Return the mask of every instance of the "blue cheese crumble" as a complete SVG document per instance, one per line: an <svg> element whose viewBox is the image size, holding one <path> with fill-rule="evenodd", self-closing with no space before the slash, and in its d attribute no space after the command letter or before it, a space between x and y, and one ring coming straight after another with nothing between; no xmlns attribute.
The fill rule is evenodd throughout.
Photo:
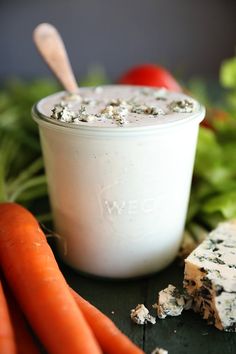
<svg viewBox="0 0 236 354"><path fill-rule="evenodd" d="M174 112L179 113L192 113L195 109L195 102L191 99L180 99L182 100L172 101L169 105L169 109Z"/></svg>
<svg viewBox="0 0 236 354"><path fill-rule="evenodd" d="M133 126L162 124L163 122L181 120L188 118L188 114L193 112L198 107L196 102L183 94L172 93L164 89L159 89L125 86L113 86L90 88L83 88L76 94L68 94L58 95L59 101L54 101L49 113L50 118L66 123L87 125L83 123L86 123L97 126Z"/></svg>
<svg viewBox="0 0 236 354"><path fill-rule="evenodd" d="M149 310L146 308L144 304L138 304L135 309L132 309L130 315L132 321L139 325L143 325L150 321L151 324L155 324L156 323L156 319L152 316L149 314Z"/></svg>
<svg viewBox="0 0 236 354"><path fill-rule="evenodd" d="M176 287L170 284L169 283L168 287L163 290L160 291L158 295L157 301L158 302L152 306L156 309L158 318L163 319L167 317L168 316L179 316L185 308L186 303L185 300L184 295L180 294L180 293Z"/></svg>
<svg viewBox="0 0 236 354"><path fill-rule="evenodd" d="M158 347L154 349L151 354L168 354L168 351L162 348L160 348Z"/></svg>

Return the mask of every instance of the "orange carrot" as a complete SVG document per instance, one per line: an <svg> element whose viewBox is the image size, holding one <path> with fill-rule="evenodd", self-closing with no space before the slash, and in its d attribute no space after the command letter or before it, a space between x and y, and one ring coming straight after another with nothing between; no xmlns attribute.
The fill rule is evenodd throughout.
<svg viewBox="0 0 236 354"><path fill-rule="evenodd" d="M10 316L7 303L3 289L1 281L0 282L0 354L17 354L15 341L13 328L11 323Z"/></svg>
<svg viewBox="0 0 236 354"><path fill-rule="evenodd" d="M101 347L105 353L114 354L143 354L144 352L135 345L126 335L121 332L111 320L95 307L83 298L72 289L71 288L71 293L72 293L76 302L93 331Z"/></svg>
<svg viewBox="0 0 236 354"><path fill-rule="evenodd" d="M3 282L4 291L6 295L10 316L14 332L16 345L17 349L17 354L40 354L40 351L33 337L30 332L30 329L18 304L6 283Z"/></svg>
<svg viewBox="0 0 236 354"><path fill-rule="evenodd" d="M51 354L97 354L102 352L91 330L83 316L74 299L63 276L60 271L50 247L47 243L46 239L36 220L31 213L19 205L14 203L2 203L0 206L0 264L6 279L30 324L47 350Z"/></svg>

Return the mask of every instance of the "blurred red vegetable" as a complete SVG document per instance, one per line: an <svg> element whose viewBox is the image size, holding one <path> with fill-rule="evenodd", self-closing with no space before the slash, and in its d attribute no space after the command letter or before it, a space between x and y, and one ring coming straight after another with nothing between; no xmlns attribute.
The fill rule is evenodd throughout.
<svg viewBox="0 0 236 354"><path fill-rule="evenodd" d="M154 64L143 64L145 65L140 65L132 68L125 73L119 78L118 83L120 84L135 85L146 86L159 87L163 87L172 91L179 92L183 91L181 87L172 75L172 74L162 67Z"/></svg>
<svg viewBox="0 0 236 354"><path fill-rule="evenodd" d="M220 123L225 123L229 122L230 118L229 114L225 111L221 109L215 108L209 108L207 109L206 118L201 122L201 126L203 126L212 130L215 130L215 124Z"/></svg>

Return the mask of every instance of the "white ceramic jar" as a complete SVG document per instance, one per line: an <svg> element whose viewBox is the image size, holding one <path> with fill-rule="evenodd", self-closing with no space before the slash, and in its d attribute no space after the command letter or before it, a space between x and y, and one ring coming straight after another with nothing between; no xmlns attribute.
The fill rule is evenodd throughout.
<svg viewBox="0 0 236 354"><path fill-rule="evenodd" d="M158 99L157 89L146 89L146 94L142 94L143 87L140 94L136 94L136 103L154 105L149 96L155 93L155 103L165 114L159 115L127 113L128 122L122 127L110 120L106 121L69 123L49 118L53 105L61 99L63 93L47 97L36 104L33 110L33 116L39 126L55 228L60 237L58 241L58 250L61 257L67 264L80 271L99 276L117 278L123 278L140 276L161 270L174 260L180 245L186 218L197 139L199 124L204 117L205 109L194 100L194 109L190 112L173 109L173 103L190 99L185 95L166 92L163 98ZM120 96L124 99L134 91L137 93L138 88L117 86L102 87L102 92L96 94L96 89L81 89L82 99L100 96L99 100L106 98L116 98Z"/></svg>

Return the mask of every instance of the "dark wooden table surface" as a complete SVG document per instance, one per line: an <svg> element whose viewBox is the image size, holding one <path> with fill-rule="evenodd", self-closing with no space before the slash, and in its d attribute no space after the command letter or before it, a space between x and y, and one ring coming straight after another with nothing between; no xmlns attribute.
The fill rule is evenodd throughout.
<svg viewBox="0 0 236 354"><path fill-rule="evenodd" d="M61 269L69 284L85 298L97 307L113 320L121 330L148 354L158 346L167 349L170 354L236 354L236 333L230 333L222 332L211 326L209 326L198 315L191 311L184 311L182 315L177 317L170 317L163 320L158 319L155 325L148 324L144 326L139 326L130 321L130 310L143 302L154 316L155 311L152 307L156 300L157 293L164 288L170 283L180 288L182 287L183 269L176 261L173 264L163 271L146 278L114 281L110 280L94 278L82 275L72 269L61 263L60 264Z"/></svg>

